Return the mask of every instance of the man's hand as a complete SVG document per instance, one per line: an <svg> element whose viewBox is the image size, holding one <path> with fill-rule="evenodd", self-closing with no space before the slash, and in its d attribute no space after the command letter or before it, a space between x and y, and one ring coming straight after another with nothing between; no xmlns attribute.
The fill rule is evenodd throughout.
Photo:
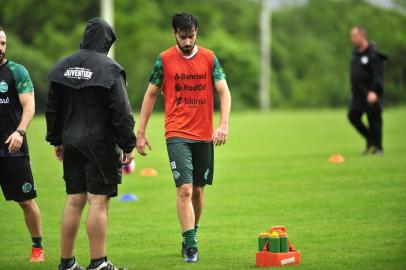
<svg viewBox="0 0 406 270"><path fill-rule="evenodd" d="M124 153L123 151L123 158L122 163L123 165L127 165L131 163L134 159L134 156L132 152L130 153Z"/></svg>
<svg viewBox="0 0 406 270"><path fill-rule="evenodd" d="M369 91L367 96L367 100L369 104L373 104L377 102L378 98L377 94L375 92L371 91Z"/></svg>
<svg viewBox="0 0 406 270"><path fill-rule="evenodd" d="M137 134L137 151L140 155L144 156L148 155L145 152L145 144L152 152L152 148L148 141L148 140L145 135L145 132L142 132L138 131Z"/></svg>
<svg viewBox="0 0 406 270"><path fill-rule="evenodd" d="M215 146L219 146L225 144L227 139L228 131L228 124L224 123L221 123L219 127L214 131L212 138L213 142Z"/></svg>
<svg viewBox="0 0 406 270"><path fill-rule="evenodd" d="M9 153L14 153L18 151L21 147L23 142L24 137L18 132L16 131L9 136L5 142L5 144L9 144L9 145L8 149Z"/></svg>
<svg viewBox="0 0 406 270"><path fill-rule="evenodd" d="M57 160L62 161L63 161L63 149L62 145L57 145L59 146L55 146L54 149L55 155Z"/></svg>

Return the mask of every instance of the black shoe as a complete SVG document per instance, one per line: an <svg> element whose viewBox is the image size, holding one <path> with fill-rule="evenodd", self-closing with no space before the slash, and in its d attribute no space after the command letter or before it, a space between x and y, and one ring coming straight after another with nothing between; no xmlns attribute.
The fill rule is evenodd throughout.
<svg viewBox="0 0 406 270"><path fill-rule="evenodd" d="M95 268L91 268L90 266L86 269L89 270L127 270L127 268L118 268L113 265L110 261L106 261L104 262L97 267Z"/></svg>
<svg viewBox="0 0 406 270"><path fill-rule="evenodd" d="M375 146L367 146L367 148L363 151L363 155L373 154L376 150Z"/></svg>
<svg viewBox="0 0 406 270"><path fill-rule="evenodd" d="M75 260L74 264L70 267L69 268L65 267L64 267L60 264L58 268L60 270L85 270L85 268L84 268L78 264L76 260Z"/></svg>
<svg viewBox="0 0 406 270"><path fill-rule="evenodd" d="M384 155L384 153L383 149L377 148L376 147L372 153L373 155L382 156Z"/></svg>
<svg viewBox="0 0 406 270"><path fill-rule="evenodd" d="M186 256L184 258L185 262L193 263L198 261L198 249L194 247L189 247L187 248L186 249Z"/></svg>
<svg viewBox="0 0 406 270"><path fill-rule="evenodd" d="M182 257L186 257L186 245L184 241L182 241L181 253Z"/></svg>

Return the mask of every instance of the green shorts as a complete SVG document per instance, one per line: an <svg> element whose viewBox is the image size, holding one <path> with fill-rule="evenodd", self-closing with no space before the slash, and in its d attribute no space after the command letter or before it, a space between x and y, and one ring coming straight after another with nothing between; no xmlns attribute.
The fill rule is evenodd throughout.
<svg viewBox="0 0 406 270"><path fill-rule="evenodd" d="M196 186L204 186L207 184L211 185L213 180L214 147L212 142L197 141L175 137L167 139L167 147L170 165L173 177L175 181L176 187L186 184L191 183Z"/></svg>

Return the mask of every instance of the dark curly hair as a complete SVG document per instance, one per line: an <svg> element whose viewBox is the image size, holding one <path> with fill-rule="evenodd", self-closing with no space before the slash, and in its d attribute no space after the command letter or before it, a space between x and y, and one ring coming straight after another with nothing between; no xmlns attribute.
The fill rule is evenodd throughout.
<svg viewBox="0 0 406 270"><path fill-rule="evenodd" d="M183 12L181 13L176 13L172 18L172 27L175 32L183 31L188 33L192 32L193 29L197 29L198 25L198 21L197 21L196 17L189 13Z"/></svg>

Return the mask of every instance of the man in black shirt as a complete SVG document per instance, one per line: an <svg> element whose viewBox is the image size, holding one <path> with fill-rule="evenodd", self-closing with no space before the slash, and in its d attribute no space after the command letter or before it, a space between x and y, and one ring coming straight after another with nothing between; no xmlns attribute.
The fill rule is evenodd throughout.
<svg viewBox="0 0 406 270"><path fill-rule="evenodd" d="M106 242L108 207L110 197L117 196L118 186L121 182L121 174L122 164L129 164L133 159L132 151L136 144L136 138L133 130L135 124L127 95L124 69L115 61L106 56L116 37L113 28L101 19L95 18L88 21L79 50L56 64L48 74L49 88L48 98L46 103L47 141L54 146L57 159L63 161L64 178L66 183L67 201L61 223L61 262L58 270L84 270L76 261L73 255L74 243L80 223L81 214L87 201L89 202L89 210L86 227L89 240L91 261L88 270L118 270L106 258Z"/></svg>
<svg viewBox="0 0 406 270"><path fill-rule="evenodd" d="M383 91L382 62L388 58L377 50L374 45L367 40L365 28L358 26L351 28L350 36L352 44L355 46L352 54L350 75L351 89L352 93L348 117L351 123L366 140L366 147L364 154L371 153L381 155L383 154L382 139L382 101ZM362 114L366 112L369 126L366 126L362 121Z"/></svg>
<svg viewBox="0 0 406 270"><path fill-rule="evenodd" d="M30 262L43 262L45 257L42 242L41 213L34 199L36 196L36 190L31 170L29 156L27 140L25 133L34 115L35 111L34 88L28 72L25 67L6 58L6 35L4 30L0 26L0 185L3 191L6 200L13 200L17 202L23 210L26 224L31 235L33 243ZM7 222L7 217L2 217L2 221Z"/></svg>

